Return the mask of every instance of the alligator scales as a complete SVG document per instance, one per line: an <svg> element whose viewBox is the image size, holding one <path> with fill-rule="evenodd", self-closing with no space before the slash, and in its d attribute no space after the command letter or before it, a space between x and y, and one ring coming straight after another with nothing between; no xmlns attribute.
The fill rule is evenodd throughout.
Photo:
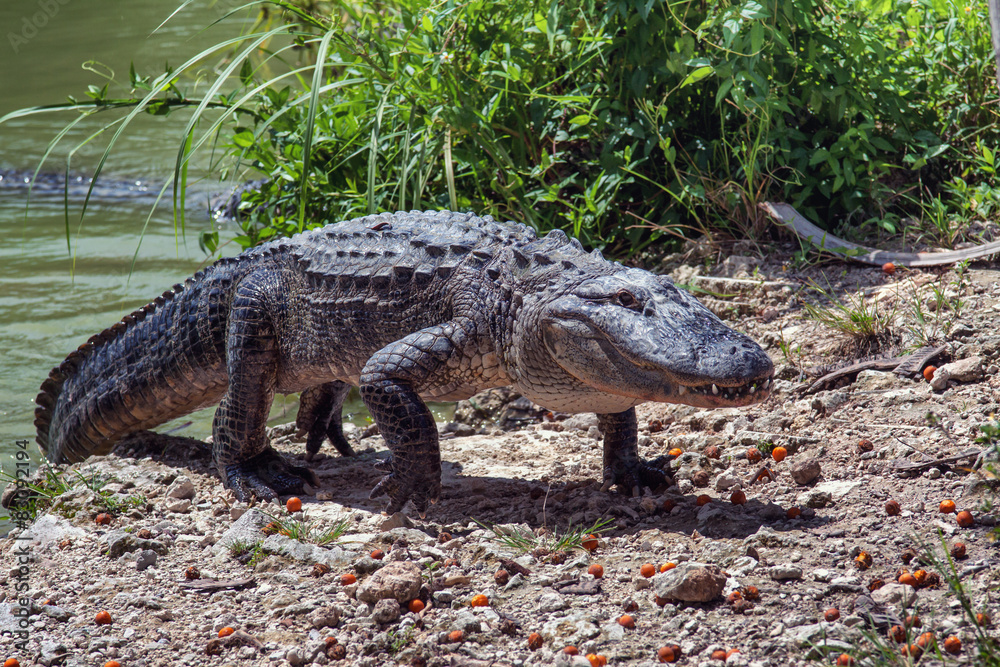
<svg viewBox="0 0 1000 667"><path fill-rule="evenodd" d="M218 402L213 424L213 457L225 485L243 500L303 492L304 482L317 483L311 470L290 464L267 443L265 424L275 393L303 392L297 423L308 434L306 460L310 460L327 437L342 454L353 453L342 432L341 406L350 385L357 386L390 450L386 474L371 493L389 495L388 512L398 511L410 500L420 513L440 495L441 466L437 428L424 400L454 401L491 387L509 386L549 410L598 413L603 439L604 482L630 491L667 482L659 461L646 462L638 457L635 406L649 400L705 407L743 406L766 398L774 368L767 354L749 338L727 327L700 302L666 278L608 261L557 230L540 239L526 226L450 212L409 212L365 217L277 240L215 263L89 340L52 371L36 400L37 441L49 460L71 463L109 450L119 438Z"/></svg>

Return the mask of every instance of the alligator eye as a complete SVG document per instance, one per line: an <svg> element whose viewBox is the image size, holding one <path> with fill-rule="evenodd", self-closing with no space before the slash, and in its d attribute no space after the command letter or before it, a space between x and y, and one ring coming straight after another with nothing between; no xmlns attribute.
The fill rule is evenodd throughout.
<svg viewBox="0 0 1000 667"><path fill-rule="evenodd" d="M631 308L637 304L637 301L633 295L629 292L625 290L620 290L616 295L617 301L623 306L627 308Z"/></svg>

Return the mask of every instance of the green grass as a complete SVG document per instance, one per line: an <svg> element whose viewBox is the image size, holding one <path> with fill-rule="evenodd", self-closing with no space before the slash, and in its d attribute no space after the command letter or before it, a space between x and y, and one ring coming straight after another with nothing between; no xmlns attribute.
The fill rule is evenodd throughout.
<svg viewBox="0 0 1000 667"><path fill-rule="evenodd" d="M323 527L318 521L308 520L308 518L298 519L291 516L275 516L265 513L271 519L274 532L298 541L316 544L322 546L334 543L340 539L350 526L350 518L345 518L328 527Z"/></svg>
<svg viewBox="0 0 1000 667"><path fill-rule="evenodd" d="M489 539L518 553L528 553L535 552L547 554L568 553L575 550L585 550L582 543L585 537L591 534L599 535L613 528L613 519L600 519L588 528L584 527L570 526L563 530L558 529L538 535L508 527L488 524L473 519L478 525L492 533Z"/></svg>

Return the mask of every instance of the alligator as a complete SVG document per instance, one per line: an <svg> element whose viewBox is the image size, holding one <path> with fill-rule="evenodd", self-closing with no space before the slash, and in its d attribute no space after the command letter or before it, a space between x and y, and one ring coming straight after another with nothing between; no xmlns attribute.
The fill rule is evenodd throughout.
<svg viewBox="0 0 1000 667"><path fill-rule="evenodd" d="M371 497L388 495L387 513L400 511L409 500L420 514L441 494L441 461L437 428L424 400L456 401L487 388L509 386L550 411L597 413L603 440L603 484L626 492L666 486L665 457L647 462L638 456L635 406L651 400L709 408L746 406L769 396L774 366L766 353L747 336L733 330L669 278L607 260L556 230L541 238L529 227L461 213L412 211L370 216L330 225L260 245L236 257L223 258L91 338L53 369L36 399L37 442L49 460L72 463L108 451L121 438L218 402L213 424L213 460L225 485L241 500L269 500L317 485L314 473L280 456L267 441L266 420L275 393L303 392L297 422L307 434L307 461L328 437L342 455L353 453L342 432L341 405L350 386L357 386L391 452Z"/></svg>

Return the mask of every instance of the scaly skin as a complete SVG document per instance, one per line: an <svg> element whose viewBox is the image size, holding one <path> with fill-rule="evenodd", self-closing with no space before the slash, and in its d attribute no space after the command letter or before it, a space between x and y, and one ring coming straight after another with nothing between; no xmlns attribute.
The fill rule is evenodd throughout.
<svg viewBox="0 0 1000 667"><path fill-rule="evenodd" d="M316 478L307 469L290 465L265 441L266 418L275 393L303 392L297 426L307 437L307 461L328 437L345 456L353 453L342 432L340 408L350 384L358 387L392 453L383 466L388 472L372 493L389 495L388 512L398 511L410 500L421 514L440 494L441 465L437 430L424 400L460 400L486 388L509 385L549 410L597 413L604 436L605 485L632 491L666 484L662 458L648 464L638 457L635 406L649 400L709 407L746 405L766 398L774 369L767 355L747 337L728 328L694 298L664 278L609 262L557 231L538 239L530 229L464 214L411 212L370 216L272 242L213 265L89 341L52 372L37 399L38 442L50 460L73 461L108 451L119 438L216 402L213 455L223 481L241 499L299 493Z"/></svg>

